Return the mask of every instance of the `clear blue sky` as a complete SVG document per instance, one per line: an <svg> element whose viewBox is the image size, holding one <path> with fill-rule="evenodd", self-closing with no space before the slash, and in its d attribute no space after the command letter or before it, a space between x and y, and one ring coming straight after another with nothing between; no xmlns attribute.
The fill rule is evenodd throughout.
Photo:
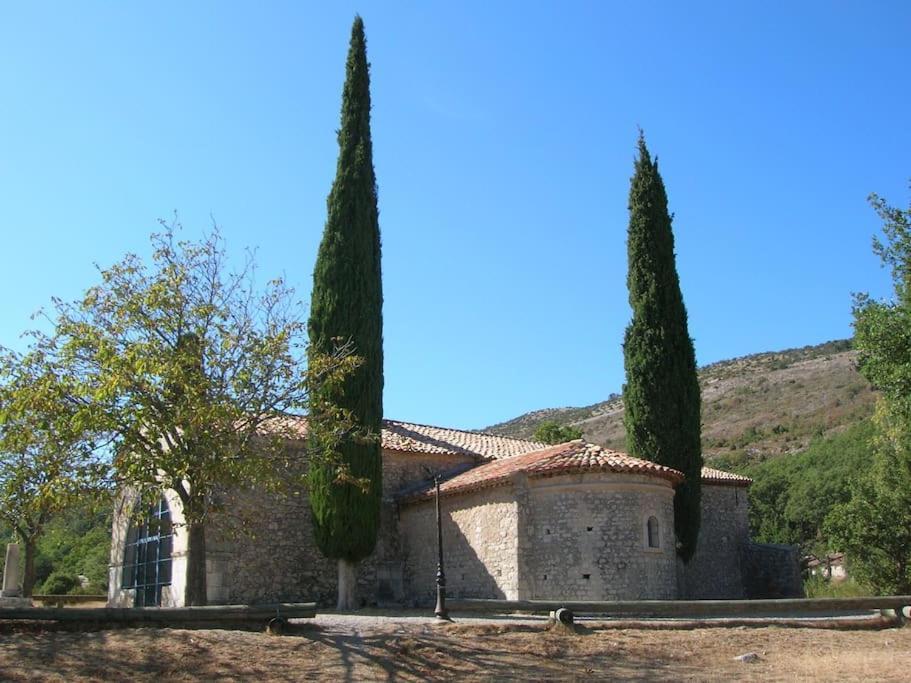
<svg viewBox="0 0 911 683"><path fill-rule="evenodd" d="M216 218L235 253L255 245L263 275L284 273L307 301L336 158L335 136L350 24L356 11L364 16L372 71L374 149L384 250L386 415L400 419L475 429L536 408L594 403L619 390L623 381L621 339L630 314L625 286L627 197L638 127L642 126L664 176L675 221L678 267L700 364L759 351L806 345L851 335L851 291L888 295L888 279L869 248L878 223L865 198L872 190L905 207L911 173L910 2L609 2L183 3L0 3L0 224L2 231L0 343L21 347L18 335L52 295L73 299L97 279L92 263L109 265L128 251L145 252L157 219L177 210L190 236L198 236Z"/></svg>

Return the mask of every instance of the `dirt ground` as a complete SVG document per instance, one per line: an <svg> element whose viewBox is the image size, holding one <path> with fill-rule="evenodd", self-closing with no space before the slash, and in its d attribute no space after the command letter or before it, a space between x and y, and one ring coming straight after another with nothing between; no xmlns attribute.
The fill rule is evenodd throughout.
<svg viewBox="0 0 911 683"><path fill-rule="evenodd" d="M328 617L293 625L282 637L244 630L125 629L86 631L52 630L34 625L8 623L0 627L0 681L234 680L318 680L341 681L507 680L780 681L911 681L911 627L876 630L827 630L811 628L755 627L648 629L592 622L577 626L575 634L551 628L542 622L469 623L439 624L419 619L346 619ZM735 661L735 656L752 652L760 657L752 663Z"/></svg>

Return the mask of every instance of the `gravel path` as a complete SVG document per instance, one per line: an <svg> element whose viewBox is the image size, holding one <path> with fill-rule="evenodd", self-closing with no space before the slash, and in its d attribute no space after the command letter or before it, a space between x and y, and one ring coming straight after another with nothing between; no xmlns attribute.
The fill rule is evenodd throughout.
<svg viewBox="0 0 911 683"><path fill-rule="evenodd" d="M369 611L365 610L356 613L318 612L316 619L292 620L294 624L314 623L322 628L344 631L385 629L391 625L410 630L416 625L443 626L448 622L441 622L429 611L403 611L399 612L383 611ZM454 613L452 616L455 623L469 625L541 625L547 622L547 617L542 615L481 615L473 613Z"/></svg>

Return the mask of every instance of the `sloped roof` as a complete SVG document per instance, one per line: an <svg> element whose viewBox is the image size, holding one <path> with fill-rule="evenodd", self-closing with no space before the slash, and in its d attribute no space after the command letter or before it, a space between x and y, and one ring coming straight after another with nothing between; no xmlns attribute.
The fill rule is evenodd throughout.
<svg viewBox="0 0 911 683"><path fill-rule="evenodd" d="M703 467L701 473L701 479L703 483L728 485L733 486L751 486L753 479L744 476L708 467Z"/></svg>
<svg viewBox="0 0 911 683"><path fill-rule="evenodd" d="M523 472L532 477L538 477L585 472L614 472L647 475L665 479L676 485L683 480L683 475L676 470L599 446L577 440L487 463L455 475L440 485L441 495L452 495L507 484L515 473ZM431 496L431 484L426 484L401 496L403 500L416 500Z"/></svg>
<svg viewBox="0 0 911 683"><path fill-rule="evenodd" d="M382 444L384 449L407 452L415 452L437 454L467 454L486 459L497 459L508 458L545 448L546 444L538 442L516 439L492 434L437 427L386 419L383 422Z"/></svg>
<svg viewBox="0 0 911 683"><path fill-rule="evenodd" d="M543 443L491 434L384 419L382 433L382 448L392 451L442 455L468 455L481 460L493 460L497 462L484 464L459 476L486 482L479 488L507 480L514 472L525 471L531 475L541 476L582 471L611 471L650 474L664 477L678 483L684 475L675 470L616 451L578 440L549 447ZM706 483L735 486L749 486L752 482L751 478L707 467L702 467L702 481ZM295 426L301 437L306 436L306 417L294 417ZM441 486L441 493L450 484L452 479Z"/></svg>
<svg viewBox="0 0 911 683"><path fill-rule="evenodd" d="M393 451L443 455L469 455L482 460L508 458L544 448L546 444L538 442L518 439L492 434L431 426L388 419L383 419L382 448ZM295 417L295 428L301 438L306 436L307 425L305 417Z"/></svg>

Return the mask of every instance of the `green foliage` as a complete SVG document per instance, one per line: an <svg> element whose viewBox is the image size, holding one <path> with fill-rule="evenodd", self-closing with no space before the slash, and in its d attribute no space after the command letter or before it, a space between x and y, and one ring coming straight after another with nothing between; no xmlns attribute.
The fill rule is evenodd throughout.
<svg viewBox="0 0 911 683"><path fill-rule="evenodd" d="M297 423L286 415L304 410L309 386L335 380L352 365L343 352L330 357L314 353L306 370L302 361L305 329L292 291L280 280L271 281L261 290L255 285L252 256L238 270L229 271L223 240L215 230L199 243L175 239L175 227L165 225L162 233L151 236L154 249L151 265L132 254L100 273L101 281L75 303L57 302L54 335L35 335L38 349L52 359L64 406L75 406L67 424L89 430L94 442L112 444L116 474L122 483L153 499L166 490L174 490L181 502L189 539L185 604L205 604L205 523L210 513L218 508L218 491L257 484L265 488L299 487L303 483L292 475L296 462L286 445L289 438L299 437Z"/></svg>
<svg viewBox="0 0 911 683"><path fill-rule="evenodd" d="M313 460L310 467L309 494L317 543L326 556L355 562L370 554L375 545L379 521L381 486L381 447L383 372L381 250L370 124L369 67L362 19L356 16L352 29L342 101L337 174L328 199L328 216L315 267L308 329L312 353L332 354L341 344L349 346L363 363L340 384L312 387L310 411L310 449L326 448L325 435L338 433L338 416L350 417L355 427L332 449L337 457L331 462Z"/></svg>
<svg viewBox="0 0 911 683"><path fill-rule="evenodd" d="M864 294L856 294L854 305L855 346L859 351L858 365L861 372L887 399L892 413L904 415L904 420L911 424L911 204L907 210L890 207L878 195L871 195L870 200L883 222L884 241L874 237L874 250L891 272L895 297L890 301L877 301Z"/></svg>
<svg viewBox="0 0 911 683"><path fill-rule="evenodd" d="M911 592L911 447L911 435L903 413L891 412L889 399L883 398L879 403L873 420L876 427L871 461L852 483L849 500L834 507L825 521L825 529L830 537L830 546L844 551L851 561L851 569L855 576L880 594L906 594Z"/></svg>
<svg viewBox="0 0 911 683"><path fill-rule="evenodd" d="M99 456L93 428L97 425L89 410L73 395L73 382L66 375L53 354L53 347L49 340L39 337L25 355L6 350L0 351L0 518L13 532L23 549L24 566L22 587L25 595L30 595L36 582L36 559L37 545L49 522L60 512L78 500L98 495L104 489L108 466Z"/></svg>
<svg viewBox="0 0 911 683"><path fill-rule="evenodd" d="M672 467L684 473L686 479L677 489L675 497L675 528L680 556L687 562L695 550L701 515L700 501L701 493L700 394L693 345L687 330L687 317L675 264L674 240L664 185L658 170L657 160L651 158L643 137L639 135L639 153L629 195L628 264L628 289L633 318L625 333L624 354L626 381L623 391L627 444L630 454Z"/></svg>
<svg viewBox="0 0 911 683"><path fill-rule="evenodd" d="M832 437L813 441L805 451L785 457L775 458L739 470L755 480L750 489L750 520L754 538L761 542L799 544L804 552L822 555L829 550L844 550L837 546L833 546L824 528L824 522L831 509L848 498L852 480L870 464L874 428L871 421L867 419Z"/></svg>
<svg viewBox="0 0 911 683"><path fill-rule="evenodd" d="M546 421L539 424L533 435L533 440L548 444L559 444L578 439L582 437L582 429L568 425L562 425L553 421Z"/></svg>
<svg viewBox="0 0 911 683"><path fill-rule="evenodd" d="M880 197L871 194L871 203L883 221L884 242L874 238L874 250L891 271L895 297L890 301L875 301L866 295L856 295L854 311L855 345L859 352L859 370L882 393L874 418L876 434L873 460L852 487L850 500L834 509L825 523L834 543L847 553L856 575L879 593L911 593L911 206L906 210L891 207Z"/></svg>
<svg viewBox="0 0 911 683"><path fill-rule="evenodd" d="M76 575L61 571L54 571L43 583L41 589L41 594L52 595L62 595L70 593L79 585L79 581Z"/></svg>
<svg viewBox="0 0 911 683"><path fill-rule="evenodd" d="M804 581L805 594L807 598L839 598L868 597L873 593L869 588L859 583L852 576L841 581L832 581L820 576L811 576Z"/></svg>
<svg viewBox="0 0 911 683"><path fill-rule="evenodd" d="M37 542L34 559L35 581L35 592L46 592L43 585L52 573L59 572L74 577L78 575L85 576L90 581L85 588L77 587L73 591L94 594L106 594L111 541L112 507L107 499L90 498L75 502L72 506L55 514L45 526ZM0 521L0 551L7 540L14 537L12 530ZM5 553L0 552L0 575L4 567Z"/></svg>
<svg viewBox="0 0 911 683"><path fill-rule="evenodd" d="M84 592L99 594L107 592L108 566L110 558L112 512L113 506L106 500L104 506L91 506L84 504L77 504L56 516L49 524L38 545L36 578L40 583L53 573L60 572L72 576L85 576L89 582Z"/></svg>

